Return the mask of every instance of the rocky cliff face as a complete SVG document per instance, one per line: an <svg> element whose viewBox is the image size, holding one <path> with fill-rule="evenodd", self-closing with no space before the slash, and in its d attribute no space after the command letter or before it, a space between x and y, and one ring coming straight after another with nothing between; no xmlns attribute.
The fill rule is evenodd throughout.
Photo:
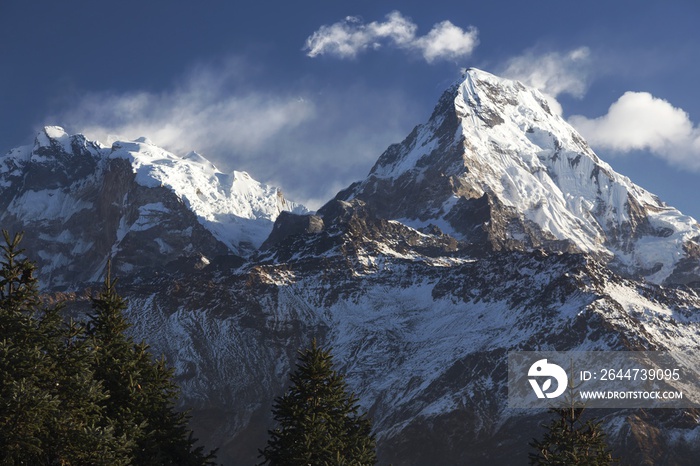
<svg viewBox="0 0 700 466"><path fill-rule="evenodd" d="M451 464L526 464L528 445L547 413L523 413L507 407L507 353L514 350L662 350L698 352L700 295L696 292L698 224L632 183L600 160L570 126L550 112L542 95L519 84L474 69L442 96L430 120L383 154L366 179L349 187L313 215L281 211L276 189L236 189L236 185L258 187L240 174L222 175L195 155L179 159L143 141L106 148L49 128L33 147L13 151L0 161L3 224L32 231L29 247L51 271L44 283L71 287L72 279L97 280L105 251L121 262L121 293L127 296L135 333L169 358L183 391L183 405L193 409L195 430L209 447L221 446L220 457L227 464L252 464L265 441L274 397L282 392L298 349L314 338L332 347L338 365L374 422L382 463L414 465ZM695 464L700 437L698 410L619 410L600 413L618 455L630 464ZM92 258L91 275L78 276L77 257ZM246 222L253 218L266 220L266 241ZM246 199L248 217L222 201ZM47 207L32 210L33 198L41 198ZM74 309L88 304L76 297ZM86 214L93 222L78 222Z"/></svg>

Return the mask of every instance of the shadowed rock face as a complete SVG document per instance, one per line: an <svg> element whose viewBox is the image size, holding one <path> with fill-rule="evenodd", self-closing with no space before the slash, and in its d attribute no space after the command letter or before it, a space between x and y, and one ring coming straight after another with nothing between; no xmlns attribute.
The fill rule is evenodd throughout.
<svg viewBox="0 0 700 466"><path fill-rule="evenodd" d="M288 237L303 234L313 234L322 231L324 227L323 219L315 215L299 215L286 212L281 212L277 219L270 235L266 240L261 247L262 251L268 249Z"/></svg>
<svg viewBox="0 0 700 466"><path fill-rule="evenodd" d="M103 149L53 129L37 140L36 146L0 159L0 182L3 225L28 230L25 248L38 255L46 284L80 289L79 281L98 280L105 256L112 253L136 338L145 338L156 354L165 354L182 389L182 406L192 409L195 434L209 447L220 447L219 458L224 464L253 464L266 440L274 398L283 392L299 349L315 338L332 349L337 365L374 423L381 463L416 465L453 464L526 465L529 441L540 434L548 413L524 413L507 408L507 354L514 350L639 350L700 351L700 297L692 288L698 272L697 224L611 170L564 121L552 114L541 95L518 84L474 70L442 96L430 120L383 154L366 179L350 186L311 216L275 211L266 241L247 245L250 254L240 258L211 223L202 224L193 206L254 182L244 176L228 178L226 188L205 196L206 185L191 199L164 183L139 182L137 164L151 163L142 151L133 157L104 157ZM630 464L695 464L700 448L697 410L618 410L599 413L616 454ZM248 205L282 210L278 191L258 189L272 197ZM68 304L71 311L86 311L90 302L78 297ZM238 225L237 218L221 216L220 226ZM197 156L192 158L198 170L212 170Z"/></svg>

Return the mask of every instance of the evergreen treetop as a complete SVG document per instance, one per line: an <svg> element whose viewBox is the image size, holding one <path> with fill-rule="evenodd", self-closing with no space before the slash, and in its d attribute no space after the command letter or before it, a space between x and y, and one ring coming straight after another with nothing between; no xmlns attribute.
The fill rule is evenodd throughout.
<svg viewBox="0 0 700 466"><path fill-rule="evenodd" d="M309 348L300 353L296 369L290 377L291 386L285 394L275 400L273 415L278 426L269 432L268 445L259 453L264 459L262 465L280 466L313 465L372 465L376 463L376 442L371 431L371 423L364 414L359 414L357 400L353 394L348 394L344 377L334 370L330 351L319 348L314 340Z"/></svg>
<svg viewBox="0 0 700 466"><path fill-rule="evenodd" d="M529 454L530 465L564 466L576 465L587 466L607 466L618 462L613 457L606 441L606 436L599 423L592 420L583 421L584 408L573 405L549 410L557 416L545 426L546 430L541 440L534 440L529 444L536 450Z"/></svg>
<svg viewBox="0 0 700 466"><path fill-rule="evenodd" d="M40 306L37 281L33 274L36 266L23 256L19 246L22 234L11 235L3 230L2 258L0 262L0 377L0 464L16 464L127 465L127 457L119 439L115 438L110 421L102 416L100 403L107 397L98 381L93 379L90 364L92 354L84 343L81 326L73 322L66 323L60 315L60 307L46 308Z"/></svg>

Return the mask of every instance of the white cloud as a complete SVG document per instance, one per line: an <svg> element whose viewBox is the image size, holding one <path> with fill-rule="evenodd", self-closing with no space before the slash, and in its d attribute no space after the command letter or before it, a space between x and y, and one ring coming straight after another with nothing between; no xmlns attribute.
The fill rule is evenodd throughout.
<svg viewBox="0 0 700 466"><path fill-rule="evenodd" d="M307 38L304 49L309 57L315 57L321 55L330 55L339 58L353 58L365 50L380 48L386 43L403 49L420 52L428 63L443 59L450 60L469 56L478 44L478 30L470 26L466 31L448 21L435 24L426 36L416 36L417 25L396 10L386 16L386 21L364 24L360 18L349 16L342 21L329 25L324 25Z"/></svg>
<svg viewBox="0 0 700 466"><path fill-rule="evenodd" d="M569 121L588 141L592 146L621 153L637 150L648 150L654 155L668 161L674 165L700 171L700 130L695 126L686 112L680 108L675 107L665 100L657 98L646 92L627 92L609 107L607 114L597 118L591 119L578 115L571 116Z"/></svg>
<svg viewBox="0 0 700 466"><path fill-rule="evenodd" d="M466 31L454 25L449 21L443 21L433 27L431 31L425 36L418 38L413 42L413 46L422 51L424 57L429 63L439 59L456 59L461 57L465 57L471 54L478 44L478 33L475 27L471 27Z"/></svg>
<svg viewBox="0 0 700 466"><path fill-rule="evenodd" d="M386 16L387 21L382 23L376 22L370 23L367 28L371 36L379 38L389 38L398 45L410 44L415 38L417 27L410 19L405 17L399 11L393 11Z"/></svg>

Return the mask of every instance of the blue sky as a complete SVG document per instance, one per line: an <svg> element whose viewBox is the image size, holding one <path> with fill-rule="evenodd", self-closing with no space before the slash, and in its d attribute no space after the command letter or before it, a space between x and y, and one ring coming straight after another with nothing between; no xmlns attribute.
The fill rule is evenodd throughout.
<svg viewBox="0 0 700 466"><path fill-rule="evenodd" d="M562 114L586 136L598 155L623 174L686 213L700 219L700 90L700 4L694 1L489 1L277 1L237 2L218 0L197 1L48 1L0 0L0 153L29 142L43 125L57 125L107 143L116 138L132 139L143 136L179 154L195 149L215 162L222 171L244 170L260 181L281 186L289 198L307 203L314 209L352 181L363 178L387 145L402 140L416 124L426 121L442 91L459 77L462 69L473 66L537 86L560 103Z"/></svg>

